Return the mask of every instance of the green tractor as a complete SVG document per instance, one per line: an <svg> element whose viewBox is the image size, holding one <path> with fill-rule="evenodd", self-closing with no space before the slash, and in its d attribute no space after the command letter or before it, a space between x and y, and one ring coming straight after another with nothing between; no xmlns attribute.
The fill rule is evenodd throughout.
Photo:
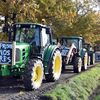
<svg viewBox="0 0 100 100"><path fill-rule="evenodd" d="M86 48L88 55L88 65L91 65L95 63L95 53L93 47L88 43L84 43L84 48Z"/></svg>
<svg viewBox="0 0 100 100"><path fill-rule="evenodd" d="M76 73L78 73L82 71L82 70L86 70L87 68L88 59L87 61L88 56L87 51L83 46L83 42L84 44L83 39L82 37L72 36L65 37L67 36L65 36L61 38L61 47L60 48L62 56L62 70L63 72L65 70L65 66L68 65L73 65L73 71Z"/></svg>
<svg viewBox="0 0 100 100"><path fill-rule="evenodd" d="M58 49L57 45L53 45L52 40L52 35L50 27L46 26L46 25L31 23L17 23L13 25L13 42L0 42L0 76L21 76L26 90L38 89L41 85L42 81L45 75L45 79L48 81L55 81L59 79L61 74L62 64L62 58L59 48Z"/></svg>

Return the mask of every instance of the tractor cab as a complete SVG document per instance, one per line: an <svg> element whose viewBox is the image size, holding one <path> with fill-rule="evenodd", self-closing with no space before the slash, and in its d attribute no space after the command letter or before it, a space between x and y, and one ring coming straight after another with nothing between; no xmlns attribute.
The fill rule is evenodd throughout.
<svg viewBox="0 0 100 100"><path fill-rule="evenodd" d="M40 54L44 48L45 47L50 44L51 44L51 37L50 28L45 25L38 24L28 23L29 24L25 23L23 24L21 23L17 23L19 24L15 24L14 27L14 36L13 40L17 42L15 43L20 43L18 44L24 43L29 44L32 48L31 53L38 54Z"/></svg>
<svg viewBox="0 0 100 100"><path fill-rule="evenodd" d="M70 48L73 43L76 47L77 48L79 49L82 48L82 37L68 36L70 37L62 37L61 40L61 45L62 45L66 46Z"/></svg>
<svg viewBox="0 0 100 100"><path fill-rule="evenodd" d="M83 45L86 50L87 48L88 53L89 51L93 52L94 51L92 46L88 43L84 43L84 45Z"/></svg>
<svg viewBox="0 0 100 100"><path fill-rule="evenodd" d="M73 52L77 53L77 52L81 53L80 50L82 49L83 43L83 38L81 37L71 36L67 36L69 37L63 36L65 37L62 37L60 41L62 46L61 47L61 51L63 56L65 56L69 53L67 52L71 52L69 51L73 49Z"/></svg>

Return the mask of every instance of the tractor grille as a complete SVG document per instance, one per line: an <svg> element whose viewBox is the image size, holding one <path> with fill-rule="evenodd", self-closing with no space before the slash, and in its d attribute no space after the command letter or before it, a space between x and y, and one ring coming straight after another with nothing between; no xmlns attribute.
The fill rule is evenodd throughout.
<svg viewBox="0 0 100 100"><path fill-rule="evenodd" d="M18 48L16 48L16 62L20 61L20 49Z"/></svg>
<svg viewBox="0 0 100 100"><path fill-rule="evenodd" d="M24 61L25 57L25 49L23 49L22 52L22 58Z"/></svg>

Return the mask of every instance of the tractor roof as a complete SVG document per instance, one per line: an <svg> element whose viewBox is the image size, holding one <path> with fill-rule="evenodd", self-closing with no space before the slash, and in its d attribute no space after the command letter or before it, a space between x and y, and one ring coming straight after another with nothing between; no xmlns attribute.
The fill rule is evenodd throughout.
<svg viewBox="0 0 100 100"><path fill-rule="evenodd" d="M60 38L72 39L83 39L83 37L77 36L63 36Z"/></svg>
<svg viewBox="0 0 100 100"><path fill-rule="evenodd" d="M37 23L16 23L13 25L20 25L24 27L27 26L33 25L40 26L46 28L49 26Z"/></svg>

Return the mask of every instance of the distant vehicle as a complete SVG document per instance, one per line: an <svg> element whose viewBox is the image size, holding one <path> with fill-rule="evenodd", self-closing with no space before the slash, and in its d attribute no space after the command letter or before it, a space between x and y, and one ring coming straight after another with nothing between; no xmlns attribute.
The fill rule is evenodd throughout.
<svg viewBox="0 0 100 100"><path fill-rule="evenodd" d="M88 65L91 65L95 63L95 52L93 47L88 43L83 42L85 43L83 44L84 48L87 50L88 56Z"/></svg>
<svg viewBox="0 0 100 100"><path fill-rule="evenodd" d="M70 64L73 65L73 71L76 73L78 73L82 71L82 70L86 70L87 68L88 59L87 61L88 57L88 55L87 51L84 47L83 44L84 42L82 37L72 36L67 37L65 36L61 38L61 48L60 46L62 57L62 70L63 72L65 70L65 66Z"/></svg>
<svg viewBox="0 0 100 100"><path fill-rule="evenodd" d="M95 59L97 62L100 61L100 44L99 44L94 47L95 53Z"/></svg>

